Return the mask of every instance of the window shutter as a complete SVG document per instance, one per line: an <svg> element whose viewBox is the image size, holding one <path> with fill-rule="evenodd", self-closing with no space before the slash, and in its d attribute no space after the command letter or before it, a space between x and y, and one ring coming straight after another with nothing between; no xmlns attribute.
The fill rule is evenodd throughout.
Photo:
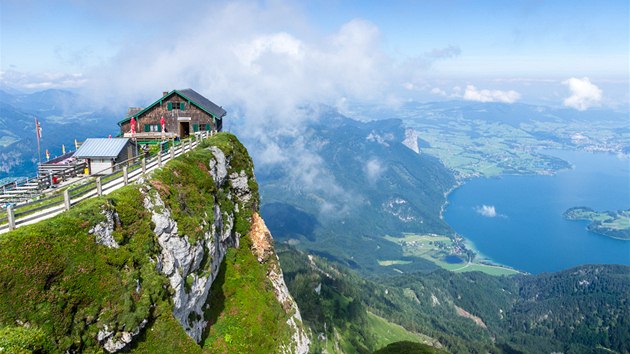
<svg viewBox="0 0 630 354"><path fill-rule="evenodd" d="M199 131L198 130L199 125L197 124L193 124L193 131L195 132Z"/></svg>
<svg viewBox="0 0 630 354"><path fill-rule="evenodd" d="M168 102L167 105L167 110L170 111L173 109L173 105L172 102Z"/></svg>
<svg viewBox="0 0 630 354"><path fill-rule="evenodd" d="M144 132L150 132L150 124L144 124Z"/></svg>
<svg viewBox="0 0 630 354"><path fill-rule="evenodd" d="M184 102L180 102L180 108L178 109L182 110L185 110L185 104Z"/></svg>
<svg viewBox="0 0 630 354"><path fill-rule="evenodd" d="M206 131L210 131L211 130L211 126L210 123L206 123Z"/></svg>

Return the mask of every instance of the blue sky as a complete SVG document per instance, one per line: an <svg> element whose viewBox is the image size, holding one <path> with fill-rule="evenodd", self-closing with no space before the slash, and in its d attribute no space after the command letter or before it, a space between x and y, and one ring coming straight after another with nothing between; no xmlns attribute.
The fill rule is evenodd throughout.
<svg viewBox="0 0 630 354"><path fill-rule="evenodd" d="M277 95L280 102L290 104L311 99L333 104L345 101L378 100L392 105L409 100L472 99L489 101L546 103L584 109L599 106L628 106L629 46L629 8L628 1L343 1L186 1L177 3L162 1L101 1L65 0L55 1L3 0L1 4L0 65L2 85L24 90L32 90L58 87L106 92L104 99L123 97L128 101L145 100L166 88L192 87L235 104L245 103L253 107L262 104L243 95ZM578 104L572 105L569 99L576 95Z"/></svg>

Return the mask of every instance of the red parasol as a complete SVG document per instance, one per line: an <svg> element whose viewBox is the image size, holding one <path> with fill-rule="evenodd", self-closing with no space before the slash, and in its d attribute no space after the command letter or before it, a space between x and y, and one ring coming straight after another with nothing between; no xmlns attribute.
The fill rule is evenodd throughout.
<svg viewBox="0 0 630 354"><path fill-rule="evenodd" d="M136 131L136 121L134 117L132 117L131 120L130 124L131 126L131 134L134 135L135 135Z"/></svg>

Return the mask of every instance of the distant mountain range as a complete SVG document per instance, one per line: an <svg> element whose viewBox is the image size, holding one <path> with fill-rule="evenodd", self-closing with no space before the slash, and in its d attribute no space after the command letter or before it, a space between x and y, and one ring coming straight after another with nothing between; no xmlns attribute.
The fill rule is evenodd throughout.
<svg viewBox="0 0 630 354"><path fill-rule="evenodd" d="M61 155L63 143L67 151L74 150L74 140L82 141L89 137L105 137L111 134L116 135L118 131L116 123L125 112L111 112L91 106L87 98L75 93L63 90L52 89L28 94L17 93L0 90L0 180L7 177L30 176L35 176L38 158L37 153L37 142L35 130L35 117L39 120L42 129L41 150L41 157L44 161L46 148L52 157Z"/></svg>

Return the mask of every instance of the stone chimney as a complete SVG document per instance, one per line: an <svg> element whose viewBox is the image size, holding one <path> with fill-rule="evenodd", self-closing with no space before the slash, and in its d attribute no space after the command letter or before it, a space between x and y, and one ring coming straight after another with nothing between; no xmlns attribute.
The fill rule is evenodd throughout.
<svg viewBox="0 0 630 354"><path fill-rule="evenodd" d="M163 91L163 97L168 95L169 92L167 91Z"/></svg>

